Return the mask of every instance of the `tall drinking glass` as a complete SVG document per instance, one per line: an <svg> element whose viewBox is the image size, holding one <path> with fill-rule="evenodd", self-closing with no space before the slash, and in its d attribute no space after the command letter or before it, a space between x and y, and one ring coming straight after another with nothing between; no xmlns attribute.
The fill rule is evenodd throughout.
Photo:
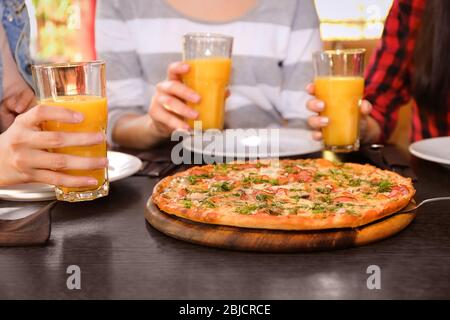
<svg viewBox="0 0 450 320"><path fill-rule="evenodd" d="M209 33L190 33L183 36L183 60L190 65L190 70L187 74L183 76L183 82L200 95L201 99L199 103L188 103L189 106L199 112L199 117L196 121L201 121L203 130L212 129L223 129L224 123L224 107L227 87L230 81L231 69L231 56L232 52L233 38L229 36ZM192 128L193 126L193 121L188 121Z"/></svg>
<svg viewBox="0 0 450 320"><path fill-rule="evenodd" d="M349 152L358 150L360 145L359 136L359 129L360 107L364 90L364 80L363 76L364 68L365 49L350 49L346 50L329 50L313 53L313 59L315 74L314 80L316 97L325 102L325 109L320 115L329 118L329 125L322 130L325 149L335 152Z"/></svg>
<svg viewBox="0 0 450 320"><path fill-rule="evenodd" d="M89 62L37 65L33 67L33 77L36 85L39 102L46 105L66 108L84 114L83 122L76 124L61 123L56 121L48 121L42 124L43 129L47 131L74 132L106 132L107 124L107 104L105 84L105 64L102 60ZM67 170L61 171L69 175L93 177L98 181L98 185L93 187L70 188L55 186L57 200L73 202L91 200L108 195L109 188L107 168L96 170ZM57 148L49 151L53 152L83 157L107 157L107 151L106 142L91 146Z"/></svg>

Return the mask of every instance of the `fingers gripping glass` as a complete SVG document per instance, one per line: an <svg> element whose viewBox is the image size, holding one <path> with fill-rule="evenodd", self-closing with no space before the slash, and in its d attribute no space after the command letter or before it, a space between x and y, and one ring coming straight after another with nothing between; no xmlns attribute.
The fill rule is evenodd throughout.
<svg viewBox="0 0 450 320"><path fill-rule="evenodd" d="M42 124L43 129L47 131L74 132L99 132L106 133L107 121L107 107L105 77L105 64L102 60L89 62L39 65L33 66L33 76L40 104L70 109L84 114L84 120L78 124L68 124L55 121L48 121ZM82 176L95 178L98 182L96 186L91 187L69 188L61 186L55 186L57 200L74 202L91 200L108 195L109 188L107 168L93 170L65 170L61 172L74 176ZM85 157L107 157L107 149L106 142L91 146L57 148L49 151L56 153Z"/></svg>
<svg viewBox="0 0 450 320"><path fill-rule="evenodd" d="M231 56L232 52L233 38L229 36L207 33L194 33L183 36L183 60L190 65L190 71L182 77L184 83L199 94L201 98L198 103L187 103L190 107L196 110L199 114L197 121L201 121L203 130L212 129L223 129L224 125L224 107L226 96L226 91L229 84L231 72ZM193 127L193 121L188 121L191 127Z"/></svg>
<svg viewBox="0 0 450 320"><path fill-rule="evenodd" d="M315 74L315 93L316 97L325 102L325 109L320 115L329 118L329 125L322 129L325 149L335 152L347 152L359 150L359 131L360 107L364 90L364 77L363 79L365 49L352 49L350 50L329 50L313 53L313 59Z"/></svg>

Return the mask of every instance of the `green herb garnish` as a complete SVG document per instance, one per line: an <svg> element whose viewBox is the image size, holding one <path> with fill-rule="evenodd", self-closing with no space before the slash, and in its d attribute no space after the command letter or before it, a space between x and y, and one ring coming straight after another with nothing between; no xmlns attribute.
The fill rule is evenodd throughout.
<svg viewBox="0 0 450 320"><path fill-rule="evenodd" d="M360 179L350 179L349 184L349 186L354 187L359 187L361 184L362 180Z"/></svg>
<svg viewBox="0 0 450 320"><path fill-rule="evenodd" d="M361 215L354 210L349 208L346 208L345 211L345 213L351 215L356 216L358 216Z"/></svg>
<svg viewBox="0 0 450 320"><path fill-rule="evenodd" d="M223 163L219 164L215 164L214 166L214 170L217 171L222 172L226 172L228 168L228 165L226 163Z"/></svg>
<svg viewBox="0 0 450 320"><path fill-rule="evenodd" d="M334 176L342 174L342 170L338 169L330 168L332 169L329 169L330 174Z"/></svg>
<svg viewBox="0 0 450 320"><path fill-rule="evenodd" d="M320 178L327 176L328 175L323 173L317 172L316 172L313 178L314 182L316 182L320 180Z"/></svg>
<svg viewBox="0 0 450 320"><path fill-rule="evenodd" d="M298 172L298 170L294 169L292 166L288 166L284 168L285 171L290 174L297 174Z"/></svg>
<svg viewBox="0 0 450 320"><path fill-rule="evenodd" d="M212 178L213 175L212 174L208 174L204 173L206 174L195 175L191 175L186 178L189 180L190 184L196 184L199 179L205 179Z"/></svg>
<svg viewBox="0 0 450 320"><path fill-rule="evenodd" d="M202 205L206 206L208 208L215 208L217 207L215 203L207 199L202 201Z"/></svg>
<svg viewBox="0 0 450 320"><path fill-rule="evenodd" d="M259 184L260 183L270 183L270 180L261 178L262 177L256 176L248 176L243 179L243 183Z"/></svg>
<svg viewBox="0 0 450 320"><path fill-rule="evenodd" d="M279 185L279 180L277 179L270 179L269 182L271 185L275 186Z"/></svg>
<svg viewBox="0 0 450 320"><path fill-rule="evenodd" d="M326 203L329 204L333 202L333 201L330 195L326 194L328 195L325 195L321 197L320 198L321 201Z"/></svg>
<svg viewBox="0 0 450 320"><path fill-rule="evenodd" d="M312 207L312 209L311 207L313 213L323 213L326 209L326 208L323 204L319 203L314 203Z"/></svg>
<svg viewBox="0 0 450 320"><path fill-rule="evenodd" d="M330 174L332 175L335 180L339 175L340 175L347 179L349 179L352 177L349 174L340 169L336 169L332 168L330 169L329 170Z"/></svg>
<svg viewBox="0 0 450 320"><path fill-rule="evenodd" d="M186 200L182 200L183 205L185 208L190 209L192 206L192 201L188 199L184 199Z"/></svg>
<svg viewBox="0 0 450 320"><path fill-rule="evenodd" d="M380 193L389 192L392 190L392 186L393 186L391 182L387 180L383 180L379 182L374 185L378 188L378 192Z"/></svg>
<svg viewBox="0 0 450 320"><path fill-rule="evenodd" d="M331 188L325 187L317 187L316 190L317 191L323 194L330 194L332 190Z"/></svg>
<svg viewBox="0 0 450 320"><path fill-rule="evenodd" d="M273 196L268 194L260 194L256 195L256 200L261 201L265 201L273 199Z"/></svg>
<svg viewBox="0 0 450 320"><path fill-rule="evenodd" d="M251 214L254 210L258 209L258 206L250 204L251 205L246 205L236 208L236 212L240 214L244 214L247 215Z"/></svg>
<svg viewBox="0 0 450 320"><path fill-rule="evenodd" d="M227 182L219 182L221 183L217 183L213 184L213 189L214 187L216 191L222 192L226 192L232 190L232 186L231 183Z"/></svg>

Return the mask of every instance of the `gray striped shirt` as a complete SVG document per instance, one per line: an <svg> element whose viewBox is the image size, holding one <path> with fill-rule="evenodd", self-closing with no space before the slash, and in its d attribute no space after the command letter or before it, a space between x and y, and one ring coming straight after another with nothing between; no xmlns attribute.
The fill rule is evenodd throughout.
<svg viewBox="0 0 450 320"><path fill-rule="evenodd" d="M110 0L98 0L96 31L96 44L99 57L107 62L107 83L111 130L119 118L125 114L146 114L157 83L165 79L167 67L170 63L181 60L181 36L189 32L209 32L226 34L234 36L232 81L230 85L231 95L227 100L225 123L228 128L240 128L276 126L280 125L283 119L306 119L309 115L304 104L309 97L304 88L312 79L312 52L321 49L318 20L314 7L313 0L259 0L257 6L243 17L226 23L211 23L197 20L184 16L173 8L164 0L136 0L132 1Z"/></svg>

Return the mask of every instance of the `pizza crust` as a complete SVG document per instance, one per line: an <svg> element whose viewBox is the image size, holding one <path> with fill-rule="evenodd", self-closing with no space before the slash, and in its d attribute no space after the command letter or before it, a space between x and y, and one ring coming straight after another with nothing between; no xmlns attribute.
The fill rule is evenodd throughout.
<svg viewBox="0 0 450 320"><path fill-rule="evenodd" d="M248 215L235 213L225 212L220 208L208 209L195 207L191 208L186 208L182 207L176 202L162 196L163 190L169 187L171 182L178 177L186 175L186 171L167 177L162 180L156 185L152 196L152 200L159 209L169 214L190 220L202 223L232 226L236 227L266 229L285 230L314 230L348 228L354 228L366 225L395 213L407 206L415 194L415 190L412 184L411 179L402 177L393 172L382 170L369 165L351 164L345 164L356 170L374 170L390 174L390 178L403 186L407 188L407 193L376 208L360 212L358 216L345 214L338 214L330 212L326 212L321 216L327 216L324 218L311 215L306 217L297 215L276 216L268 214L254 214ZM321 159L316 160L324 166L328 166L330 164L327 160ZM193 167L187 170L187 172L200 168L204 167ZM281 162L291 160L279 160Z"/></svg>

